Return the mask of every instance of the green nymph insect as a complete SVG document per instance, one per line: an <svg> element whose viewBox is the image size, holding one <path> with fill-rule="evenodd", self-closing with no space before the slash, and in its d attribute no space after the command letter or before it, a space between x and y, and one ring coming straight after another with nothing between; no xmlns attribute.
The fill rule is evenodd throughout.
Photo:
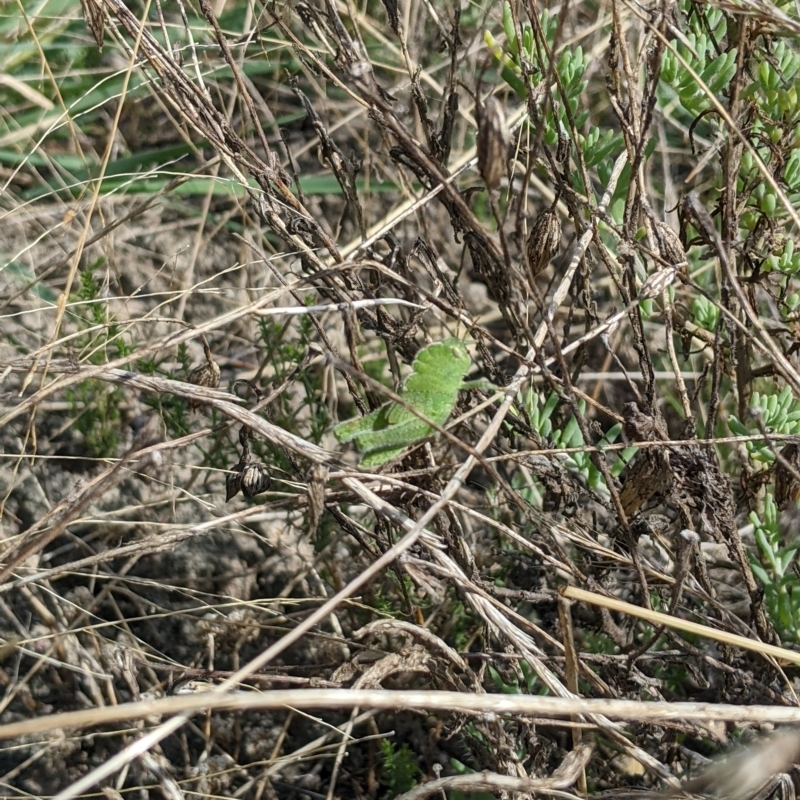
<svg viewBox="0 0 800 800"><path fill-rule="evenodd" d="M459 390L490 386L486 381L463 381L471 366L471 361L464 343L457 338L449 338L442 342L429 345L418 353L412 365L412 371L398 394L407 404L439 426L444 425L456 404ZM363 454L361 466L367 468L380 466L430 434L434 429L409 409L392 400L365 416L342 422L333 429L338 442L353 442Z"/></svg>

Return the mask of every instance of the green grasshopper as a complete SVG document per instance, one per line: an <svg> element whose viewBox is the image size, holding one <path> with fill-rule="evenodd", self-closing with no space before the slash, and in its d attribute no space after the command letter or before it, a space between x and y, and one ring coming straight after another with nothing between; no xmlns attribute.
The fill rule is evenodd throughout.
<svg viewBox="0 0 800 800"><path fill-rule="evenodd" d="M412 365L412 371L399 392L400 396L410 408L393 401L388 402L369 414L340 423L333 431L338 441L344 443L352 441L363 454L361 466L367 468L380 466L430 434L435 429L409 409L413 408L440 427L444 425L456 404L459 390L490 386L486 381L463 381L471 366L471 361L463 342L455 338L448 338L442 342L429 345L418 353Z"/></svg>

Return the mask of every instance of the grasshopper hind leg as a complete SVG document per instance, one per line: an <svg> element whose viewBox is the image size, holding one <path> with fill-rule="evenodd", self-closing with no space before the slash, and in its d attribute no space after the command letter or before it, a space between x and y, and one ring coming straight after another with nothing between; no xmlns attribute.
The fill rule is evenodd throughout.
<svg viewBox="0 0 800 800"><path fill-rule="evenodd" d="M360 462L362 468L368 469L380 466L403 453L407 448L407 446L392 448L379 448L364 454Z"/></svg>
<svg viewBox="0 0 800 800"><path fill-rule="evenodd" d="M333 432L337 440L342 443L349 442L371 432L378 431L384 428L388 425L387 414L388 416L388 408L383 406L362 417L357 417L339 424L334 427Z"/></svg>
<svg viewBox="0 0 800 800"><path fill-rule="evenodd" d="M355 438L356 445L364 454L360 466L367 467L379 466L390 460L401 453L406 449L428 435L432 430L429 425L418 419L414 419L403 423L392 425L383 430L362 433Z"/></svg>

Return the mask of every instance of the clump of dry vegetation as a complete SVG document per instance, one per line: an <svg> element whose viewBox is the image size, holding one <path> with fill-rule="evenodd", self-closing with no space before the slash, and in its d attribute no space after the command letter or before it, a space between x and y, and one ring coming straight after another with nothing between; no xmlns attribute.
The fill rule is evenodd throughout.
<svg viewBox="0 0 800 800"><path fill-rule="evenodd" d="M800 24L794 4L736 0L583 4L378 2L148 2L48 0L8 7L0 25L0 444L2 796L127 796L280 798L567 797L678 786L733 738L753 739L758 727L798 720L794 647L799 641L800 374L797 369L800 176ZM740 778L685 785L747 800L794 792L788 772L800 749L795 733L762 743Z"/></svg>

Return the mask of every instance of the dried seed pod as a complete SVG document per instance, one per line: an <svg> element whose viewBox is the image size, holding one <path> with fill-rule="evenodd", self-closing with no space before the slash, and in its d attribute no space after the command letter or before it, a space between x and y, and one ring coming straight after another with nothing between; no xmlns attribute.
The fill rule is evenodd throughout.
<svg viewBox="0 0 800 800"><path fill-rule="evenodd" d="M557 149L556 154L556 160L562 164L566 164L569 157L570 149L570 140L562 125L559 126Z"/></svg>
<svg viewBox="0 0 800 800"><path fill-rule="evenodd" d="M219 386L220 378L220 368L215 362L210 361L194 367L190 372L188 377L188 381L196 385L215 389Z"/></svg>
<svg viewBox="0 0 800 800"><path fill-rule="evenodd" d="M81 0L82 7L86 23L92 33L99 50L102 50L104 40L105 14L103 4L94 0Z"/></svg>
<svg viewBox="0 0 800 800"><path fill-rule="evenodd" d="M797 443L791 442L783 447L780 452L781 457L776 464L775 473L774 501L780 511L788 506L796 504L800 498L800 482L797 477L800 473L800 447Z"/></svg>
<svg viewBox="0 0 800 800"><path fill-rule="evenodd" d="M308 530L309 538L313 538L317 534L317 529L325 507L325 487L328 479L329 469L323 465L317 464L312 467L309 474L308 489Z"/></svg>
<svg viewBox="0 0 800 800"><path fill-rule="evenodd" d="M226 478L226 503L230 501L240 490L242 487L242 476L243 466L241 462L231 468L233 469Z"/></svg>
<svg viewBox="0 0 800 800"><path fill-rule="evenodd" d="M554 205L551 207L539 214L534 221L526 243L526 252L529 270L529 277L532 282L539 273L545 269L559 248L562 230L560 221Z"/></svg>
<svg viewBox="0 0 800 800"><path fill-rule="evenodd" d="M499 102L491 95L483 103L482 109L479 104L476 110L476 117L479 122L477 140L477 150L478 168L488 190L493 190L498 186L506 168L509 133L505 120L505 116Z"/></svg>
<svg viewBox="0 0 800 800"><path fill-rule="evenodd" d="M640 451L633 462L622 473L623 486L620 495L621 506L627 516L631 516L653 497L659 498L666 493L672 483L673 469L670 462L670 454L665 447L652 447ZM624 430L627 436L636 441L666 440L670 437L662 416L644 412L636 402L627 402L623 407Z"/></svg>
<svg viewBox="0 0 800 800"><path fill-rule="evenodd" d="M623 421L623 429L626 435L635 441L650 441L655 439L668 440L669 434L666 424L661 415L655 415L642 410L637 402L626 402L622 407Z"/></svg>
<svg viewBox="0 0 800 800"><path fill-rule="evenodd" d="M245 466L241 474L241 488L244 496L249 499L260 493L264 492L271 486L271 477L266 467L260 463L250 463Z"/></svg>
<svg viewBox="0 0 800 800"><path fill-rule="evenodd" d="M188 381L198 386L215 389L219 386L220 378L220 370L218 365L214 362L210 361L194 367L189 374ZM187 400L187 404L191 410L196 410L204 405L203 401L193 398Z"/></svg>
<svg viewBox="0 0 800 800"><path fill-rule="evenodd" d="M638 298L641 300L658 297L672 284L678 271L677 267L667 267L661 269L647 277L647 278L640 288Z"/></svg>
<svg viewBox="0 0 800 800"><path fill-rule="evenodd" d="M666 223L659 221L655 221L655 233L661 257L671 265L680 268L681 273L686 274L688 266L684 249L679 237Z"/></svg>
<svg viewBox="0 0 800 800"><path fill-rule="evenodd" d="M631 516L642 508L651 498L659 497L665 493L670 486L672 474L670 468L669 454L661 449L652 448L640 452L633 463L625 471L623 475L623 484L620 494L620 503L626 516Z"/></svg>
<svg viewBox="0 0 800 800"><path fill-rule="evenodd" d="M210 388L214 389L218 388L220 381L220 369L217 363L213 360L211 351L207 341L204 336L201 336L205 358L205 363L196 366L191 370L188 376L188 382L192 383L198 386ZM193 410L199 408L203 405L202 401L194 399L189 399L188 404L189 408Z"/></svg>

